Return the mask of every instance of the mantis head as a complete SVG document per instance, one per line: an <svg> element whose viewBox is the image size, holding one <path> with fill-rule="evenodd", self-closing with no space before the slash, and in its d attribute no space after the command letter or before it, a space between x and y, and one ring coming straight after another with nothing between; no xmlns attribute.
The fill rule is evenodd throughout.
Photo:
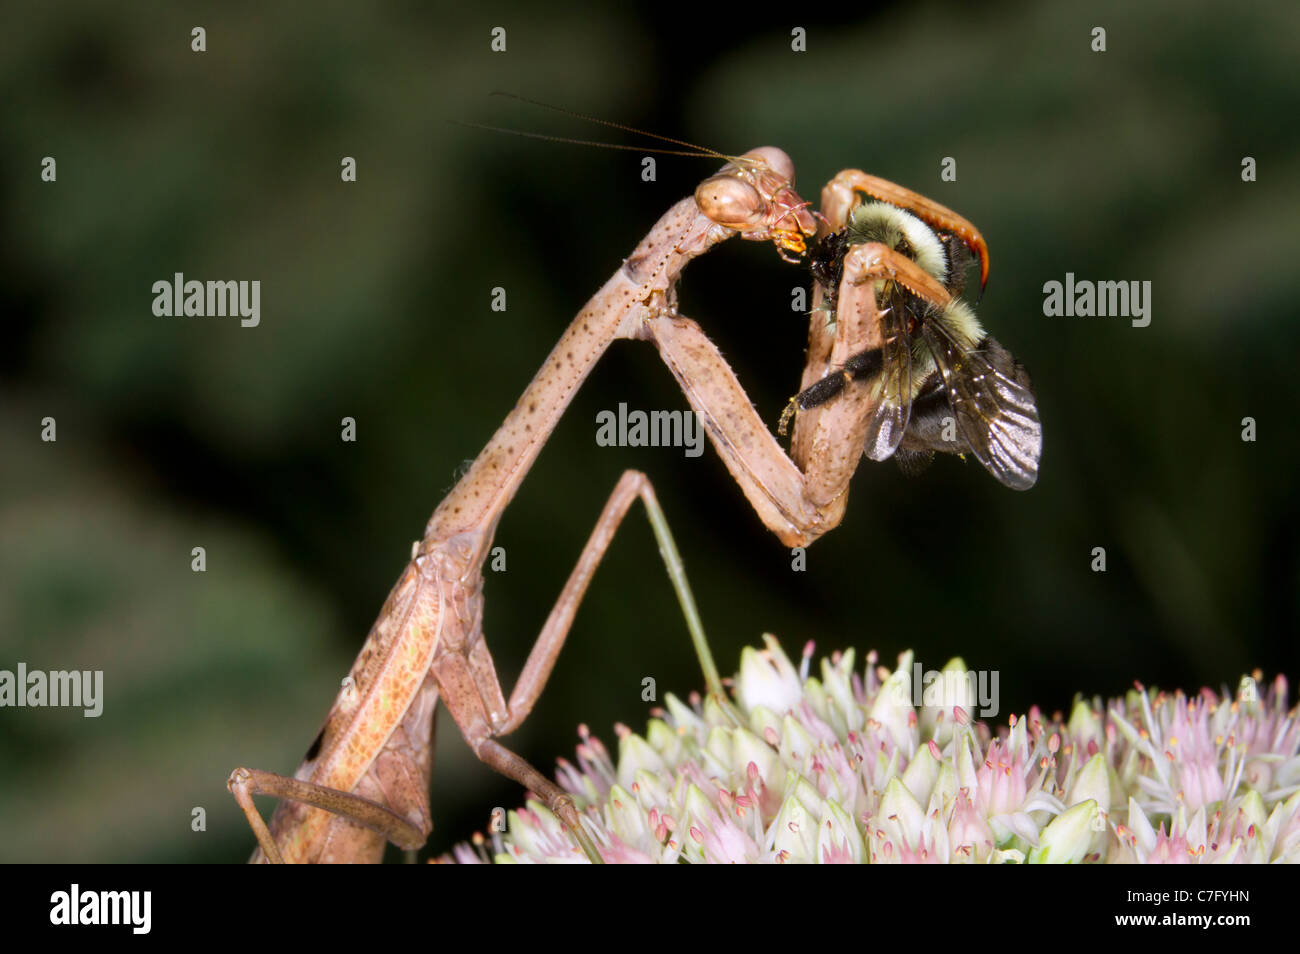
<svg viewBox="0 0 1300 954"><path fill-rule="evenodd" d="M797 262L806 251L807 241L817 232L817 222L806 201L794 190L794 164L785 152L775 147L759 147L731 160L714 176L701 183L696 189L695 199L702 213L721 226L739 231L743 238L773 242L784 261Z"/></svg>

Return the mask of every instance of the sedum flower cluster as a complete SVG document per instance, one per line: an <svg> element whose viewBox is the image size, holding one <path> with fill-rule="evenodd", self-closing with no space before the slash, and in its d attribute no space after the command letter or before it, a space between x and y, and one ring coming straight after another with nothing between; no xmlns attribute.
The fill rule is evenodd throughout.
<svg viewBox="0 0 1300 954"><path fill-rule="evenodd" d="M618 759L582 727L576 765L562 760L558 780L582 809L588 834L607 863L1247 863L1300 862L1300 729L1281 676L1263 693L1252 678L1243 679L1234 700L1205 689L1191 697L1136 688L1119 700L1077 700L1067 718L1046 716L1036 708L994 730L972 718L976 692L959 659L944 669L942 704L934 704L928 687L916 696L912 654L905 653L892 673L869 654L864 671L855 671L852 650L822 660L820 678L810 677L811 643L797 669L770 635L763 650L745 649L734 685L735 704L711 698L688 705L670 695L642 737L619 726ZM526 808L509 814L507 830L456 848L454 860L506 862L547 863L587 861L551 811L531 800Z"/></svg>

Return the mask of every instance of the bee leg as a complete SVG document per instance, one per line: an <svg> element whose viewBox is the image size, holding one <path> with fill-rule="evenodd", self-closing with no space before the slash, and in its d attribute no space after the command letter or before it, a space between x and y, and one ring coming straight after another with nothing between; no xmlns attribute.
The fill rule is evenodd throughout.
<svg viewBox="0 0 1300 954"><path fill-rule="evenodd" d="M881 320L886 310L877 300L874 282L856 261L886 262L891 270L904 276L903 284L931 290L907 270L894 267L893 252L876 242L854 247L845 258L845 269L836 297L836 321L832 327L818 321L810 322L807 356L796 405L790 455L805 475L805 494L822 507L835 500L841 507L850 480L861 459L873 406L873 387L858 381L852 365L854 357L881 347ZM814 306L821 304L824 289L819 285L814 290ZM892 272L881 272L879 278L893 278ZM870 260L872 252L889 253Z"/></svg>
<svg viewBox="0 0 1300 954"><path fill-rule="evenodd" d="M836 296L837 318L833 336L818 322L810 322L808 359L795 409L791 456L805 473L806 493L811 500L822 502L832 500L844 493L863 453L879 389L869 380L879 368L887 309L877 300L876 282L893 281L920 300L944 308L952 300L947 288L908 257L878 242L853 246L846 255L840 287Z"/></svg>

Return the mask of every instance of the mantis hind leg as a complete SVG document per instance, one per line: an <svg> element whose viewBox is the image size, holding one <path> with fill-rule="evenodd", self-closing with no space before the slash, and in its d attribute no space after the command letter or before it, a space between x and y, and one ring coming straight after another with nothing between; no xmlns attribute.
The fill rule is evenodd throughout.
<svg viewBox="0 0 1300 954"><path fill-rule="evenodd" d="M477 700L484 699L483 682L493 688L498 684L485 645L480 641L464 656L448 654L433 664L443 690L442 697L479 760L541 796L572 832L588 857L599 863L600 854L581 824L581 818L571 796L494 738L509 733L525 720L545 687L590 582L617 529L635 500L642 499L711 693L727 711L732 711L707 642L679 552L648 478L640 472L627 470L618 481L533 647L507 704L507 717L491 725L483 708L465 703L475 696L467 691L448 691L450 685L478 684Z"/></svg>
<svg viewBox="0 0 1300 954"><path fill-rule="evenodd" d="M260 848L270 863L281 864L284 860L274 838L252 801L252 795L258 794L299 801L344 817L378 833L404 850L419 849L425 842L428 834L384 806L363 797L298 779L259 770L240 767L234 770L228 780L227 786L242 810L257 838Z"/></svg>
<svg viewBox="0 0 1300 954"><path fill-rule="evenodd" d="M509 717L497 734L506 734L522 723L533 707L553 667L592 577L631 505L638 497L643 502L663 560L683 613L692 642L710 693L725 703L726 698L679 552L649 479L641 472L630 470L623 473L607 501L585 546L533 647L509 700Z"/></svg>

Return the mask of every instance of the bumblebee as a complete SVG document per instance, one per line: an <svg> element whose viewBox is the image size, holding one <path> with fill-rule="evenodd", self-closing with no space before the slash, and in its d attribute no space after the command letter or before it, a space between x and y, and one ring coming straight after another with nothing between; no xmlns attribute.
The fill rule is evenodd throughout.
<svg viewBox="0 0 1300 954"><path fill-rule="evenodd" d="M842 227L823 236L813 249L809 265L832 323L842 307L854 307L846 290L870 283L874 291L881 346L861 351L792 398L781 421L781 434L792 414L830 402L856 381L872 388L872 409L866 432L864 455L878 461L894 457L906 473L917 473L929 464L935 452L971 454L1006 487L1023 491L1036 483L1042 443L1041 427L1029 374L1007 349L984 331L971 306L961 298L969 266L979 257L982 287L987 278L987 252L979 233L958 215L901 187L850 170L855 199ZM883 195L893 201L870 200L870 195Z"/></svg>

